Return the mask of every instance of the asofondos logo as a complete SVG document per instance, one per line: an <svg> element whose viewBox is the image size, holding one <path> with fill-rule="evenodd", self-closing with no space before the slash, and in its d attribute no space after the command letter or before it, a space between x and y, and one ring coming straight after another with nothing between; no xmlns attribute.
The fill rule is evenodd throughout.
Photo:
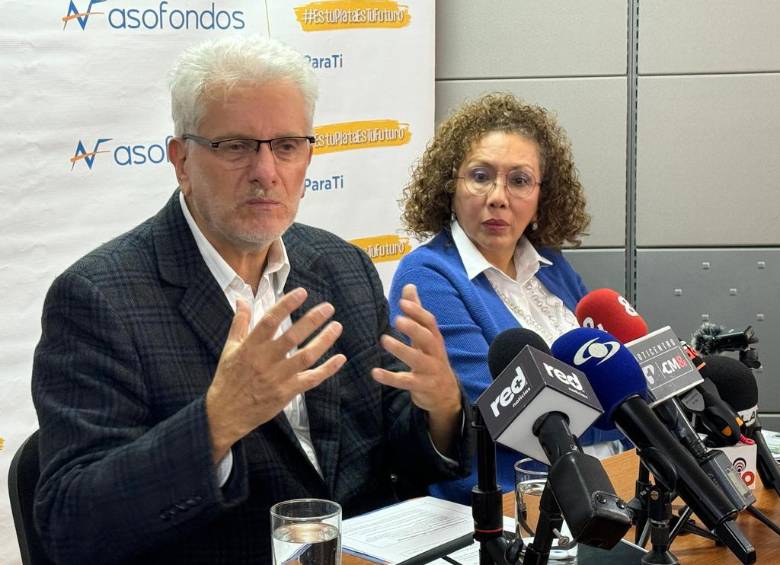
<svg viewBox="0 0 780 565"><path fill-rule="evenodd" d="M157 3L127 2L118 2L113 0L70 0L66 14L62 16L63 30L78 27L71 24L75 21L83 32L96 16L112 30L143 30L147 31L160 30L238 30L246 28L245 15L242 10L222 9L223 1L217 9L217 2L212 2L210 6L204 9L195 9L188 7L190 3L183 0L172 3L162 0Z"/></svg>

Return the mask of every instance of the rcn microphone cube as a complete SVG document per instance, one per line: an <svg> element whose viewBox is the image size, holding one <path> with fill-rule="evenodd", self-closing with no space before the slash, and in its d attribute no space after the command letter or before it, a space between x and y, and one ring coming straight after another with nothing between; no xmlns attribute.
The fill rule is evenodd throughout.
<svg viewBox="0 0 780 565"><path fill-rule="evenodd" d="M726 455L746 485L751 489L755 489L757 481L757 447L755 443L749 444L740 442L733 446L721 447L717 448Z"/></svg>
<svg viewBox="0 0 780 565"><path fill-rule="evenodd" d="M651 407L691 389L701 383L703 379L680 345L680 341L671 327L667 326L625 344L641 367L647 382L648 392L648 402Z"/></svg>
<svg viewBox="0 0 780 565"><path fill-rule="evenodd" d="M581 372L549 355L529 346L525 346L496 378L478 399L476 403L488 430L494 441L545 463L550 464L532 430L533 424L542 415L554 411L564 413L569 419L569 429L573 435L579 436L604 412L585 375Z"/></svg>

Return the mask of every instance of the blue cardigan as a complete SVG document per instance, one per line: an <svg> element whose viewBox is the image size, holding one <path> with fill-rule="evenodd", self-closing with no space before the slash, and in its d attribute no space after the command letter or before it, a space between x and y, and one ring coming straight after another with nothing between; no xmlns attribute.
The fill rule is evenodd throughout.
<svg viewBox="0 0 780 565"><path fill-rule="evenodd" d="M475 401L492 380L487 363L488 346L501 331L519 326L518 321L497 295L483 272L473 280L469 280L450 231L445 229L427 243L419 247L402 259L392 281L389 298L392 321L400 314L398 303L403 286L410 283L415 284L424 307L435 315L446 346L450 362L471 401ZM552 293L559 297L570 310L574 311L577 303L587 292L582 280L559 251L544 248L536 250L553 264L548 266L542 266L536 274L539 281ZM471 475L465 479L431 485L430 492L435 496L470 505L470 491L476 482L476 463ZM497 445L497 482L506 493L514 489L513 463L524 455ZM622 438L618 432L604 432L591 428L579 438L584 445Z"/></svg>

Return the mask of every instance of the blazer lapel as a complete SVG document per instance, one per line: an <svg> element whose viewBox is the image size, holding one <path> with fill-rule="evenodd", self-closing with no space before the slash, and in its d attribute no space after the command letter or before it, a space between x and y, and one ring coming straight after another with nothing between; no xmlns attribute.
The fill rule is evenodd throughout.
<svg viewBox="0 0 780 565"><path fill-rule="evenodd" d="M324 479L330 493L334 492L336 478L340 436L340 398L337 377L335 374L313 389L305 393L305 400L308 414L310 434ZM308 295L304 304L292 314L293 323L311 308L324 301L331 301L331 292L327 283L309 269L309 263L298 250L305 245L291 241L284 237L291 264L291 270L285 286L285 293L301 286L307 290ZM335 348L330 347L314 366L316 366L336 354Z"/></svg>
<svg viewBox="0 0 780 565"><path fill-rule="evenodd" d="M171 284L184 288L184 293L179 305L180 312L214 357L215 365L221 353L232 319L232 311L222 291L203 260L181 210L179 202L179 190L176 190L167 204L156 216L153 223L154 239L159 271L163 279Z"/></svg>
<svg viewBox="0 0 780 565"><path fill-rule="evenodd" d="M196 278L186 290L179 306L180 312L214 357L217 362L225 343L230 326L232 322L233 312L219 287L209 271L206 276Z"/></svg>

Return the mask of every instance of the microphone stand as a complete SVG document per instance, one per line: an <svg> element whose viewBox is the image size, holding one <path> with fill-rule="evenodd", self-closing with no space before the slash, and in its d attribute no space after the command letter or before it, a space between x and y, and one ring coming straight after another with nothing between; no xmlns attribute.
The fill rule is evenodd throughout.
<svg viewBox="0 0 780 565"><path fill-rule="evenodd" d="M634 543L643 547L647 540L642 540L645 530L648 517L648 498L646 495L653 486L650 481L649 472L646 466L640 463L638 473L637 479L635 483L635 496L633 500L629 501L629 507L633 511L633 515L635 528L635 538Z"/></svg>
<svg viewBox="0 0 780 565"><path fill-rule="evenodd" d="M669 527L672 516L671 501L677 496L672 487L677 482L677 473L662 454L651 448L643 451L639 456L644 456L641 461L636 486L636 498L629 502L629 507L635 511L635 519L636 529L635 542L643 548L649 539L651 543L651 549L641 560L642 565L679 565L679 560L669 550L672 540ZM652 460L655 485L649 481L649 464L646 459Z"/></svg>
<svg viewBox="0 0 780 565"><path fill-rule="evenodd" d="M672 542L681 531L686 531L717 542L727 546L742 563L753 563L755 559L755 550L746 538L739 533L733 520L718 525L713 532L688 523L692 510L687 505L678 517L673 516L671 502L676 496L675 488L678 478L674 466L657 450L650 448L640 453L642 465L648 467L655 479L655 484L640 494L644 501L631 501L630 507L644 506L647 510L647 520L637 544L644 547L649 538L652 544L652 550L642 558L643 565L675 565L679 563L676 558L669 550ZM673 528L669 528L672 518L677 518Z"/></svg>
<svg viewBox="0 0 780 565"><path fill-rule="evenodd" d="M649 553L642 557L641 561L642 565L679 565L679 560L669 550L672 540L669 529L670 519L672 514L671 503L672 499L676 497L676 493L668 490L659 484L655 484L648 493L649 503L648 508L647 525L643 534L649 529L650 533L651 549Z"/></svg>
<svg viewBox="0 0 780 565"><path fill-rule="evenodd" d="M496 482L496 447L478 409L475 405L472 426L476 431L477 447L477 484L472 490L472 513L474 520L474 539L480 543L480 565L516 565L519 561L523 565L547 565L556 530L560 532L563 522L562 512L548 483L546 484L540 499L540 513L534 541L526 548L524 559L520 560L524 548L524 544L520 535L512 542L505 538L503 532L502 491Z"/></svg>
<svg viewBox="0 0 780 565"><path fill-rule="evenodd" d="M761 522L775 533L775 534L780 535L780 527L776 524L767 516L760 511L752 505L750 505L745 508L751 515Z"/></svg>
<svg viewBox="0 0 780 565"><path fill-rule="evenodd" d="M676 522L675 523L669 532L670 544L683 530L687 533L691 533L716 542L717 543L722 544L719 538L711 533L709 531L694 524L689 521L693 511L690 507L684 506L680 511L679 515L674 518Z"/></svg>
<svg viewBox="0 0 780 565"><path fill-rule="evenodd" d="M477 483L472 490L472 513L474 521L474 539L480 543L480 565L513 565L518 562L523 548L523 543L521 535L511 544L503 535L502 491L496 484L496 446L485 425L481 414L477 406L473 406L472 427L476 430L477 448ZM546 561L539 565L544 565Z"/></svg>

